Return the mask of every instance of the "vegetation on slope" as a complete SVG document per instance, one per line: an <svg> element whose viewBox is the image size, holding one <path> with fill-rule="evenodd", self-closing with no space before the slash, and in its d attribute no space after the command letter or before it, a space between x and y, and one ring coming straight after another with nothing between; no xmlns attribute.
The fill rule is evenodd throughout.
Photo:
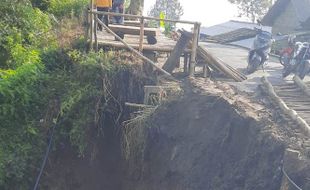
<svg viewBox="0 0 310 190"><path fill-rule="evenodd" d="M59 139L68 139L76 150L78 155L82 156L87 145L85 136L88 132L90 126L97 126L98 134L102 132L102 116L104 112L110 112L109 105L113 99L109 93L111 86L110 81L117 74L129 69L125 59L118 59L119 55L111 52L87 53L84 47L86 47L85 41L80 35L82 30L78 21L87 5L88 0L53 0L49 1L43 0L4 0L0 6L0 122L0 189L28 189L33 186L48 142L52 127L57 124L54 145L54 150ZM69 41L73 45L64 44L64 41Z"/></svg>

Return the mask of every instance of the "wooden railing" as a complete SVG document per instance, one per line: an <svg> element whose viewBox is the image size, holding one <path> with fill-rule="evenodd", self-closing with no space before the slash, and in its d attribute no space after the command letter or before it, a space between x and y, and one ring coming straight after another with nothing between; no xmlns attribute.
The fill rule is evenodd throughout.
<svg viewBox="0 0 310 190"><path fill-rule="evenodd" d="M141 52L143 51L145 22L147 20L158 21L162 21L172 23L186 24L193 25L193 35L191 51L191 56L189 70L189 75L193 77L195 69L196 62L196 58L198 43L199 36L201 23L197 22L187 21L182 20L162 19L154 17L136 15L108 12L104 12L92 10L93 11L89 11L91 21L90 22L90 48L93 49L94 45L93 43L95 43L95 50L98 50L98 43L97 30L98 22L97 15L115 16L119 16L133 20L133 19L138 20L139 20L140 26L139 48L140 53Z"/></svg>

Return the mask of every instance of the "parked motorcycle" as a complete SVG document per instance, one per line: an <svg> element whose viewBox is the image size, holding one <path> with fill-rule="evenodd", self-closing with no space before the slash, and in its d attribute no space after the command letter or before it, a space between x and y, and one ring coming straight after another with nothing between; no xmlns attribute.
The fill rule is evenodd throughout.
<svg viewBox="0 0 310 190"><path fill-rule="evenodd" d="M248 56L248 60L247 73L250 74L256 71L259 67L264 65L265 63L269 58L269 54L271 50L271 46L273 41L272 35L270 32L264 31L261 29L255 28L255 29L257 32L257 34L254 41L252 51L251 49Z"/></svg>
<svg viewBox="0 0 310 190"><path fill-rule="evenodd" d="M303 42L296 42L294 48L294 50L292 54L288 59L284 59L280 60L280 62L284 67L282 74L282 75L284 78L288 76L289 74L294 73L300 77L302 80L310 71L310 44L307 42L301 43Z"/></svg>
<svg viewBox="0 0 310 190"><path fill-rule="evenodd" d="M294 55L295 42L296 36L292 35L294 36L289 36L288 39L288 47L284 48L280 53L280 59L279 57L280 64L284 66L288 64L291 59L293 59Z"/></svg>

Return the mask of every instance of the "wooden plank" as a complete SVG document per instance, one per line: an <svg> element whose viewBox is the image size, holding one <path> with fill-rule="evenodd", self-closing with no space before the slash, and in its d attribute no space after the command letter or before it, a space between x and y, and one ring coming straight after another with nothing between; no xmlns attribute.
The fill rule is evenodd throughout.
<svg viewBox="0 0 310 190"><path fill-rule="evenodd" d="M142 17L143 17L148 20L162 21L174 23L193 24L196 24L197 22L181 20L165 19L158 18L154 17L147 17L139 15L135 15L119 13L110 12L94 11L90 11L91 13L98 14L113 16L122 16L126 18L138 19Z"/></svg>
<svg viewBox="0 0 310 190"><path fill-rule="evenodd" d="M293 79L296 85L308 96L310 96L310 91L307 85L296 75L295 76Z"/></svg>
<svg viewBox="0 0 310 190"><path fill-rule="evenodd" d="M99 23L100 24L110 33L116 38L124 44L128 49L139 57L143 60L150 64L156 69L164 74L171 79L173 79L171 74L167 72L160 67L158 65L148 58L144 56L138 51L136 50L128 44L116 34L107 26L100 20L97 17L97 20Z"/></svg>
<svg viewBox="0 0 310 190"><path fill-rule="evenodd" d="M176 67L178 63L178 61L186 48L193 35L191 35L193 34L185 31L182 31L181 34L181 36L178 41L174 49L171 54L162 68L167 71L167 72L172 73L173 71Z"/></svg>
<svg viewBox="0 0 310 190"><path fill-rule="evenodd" d="M93 34L94 26L94 14L92 13L90 13L90 50L94 49L93 48L93 40L94 32ZM90 2L90 6L89 4L91 11L93 8L94 0L91 0ZM96 14L95 16L97 16Z"/></svg>
<svg viewBox="0 0 310 190"><path fill-rule="evenodd" d="M125 20L124 23L125 26L129 26L140 27L140 22L139 21L131 20ZM143 26L148 27L148 24L146 23L143 24L145 25Z"/></svg>
<svg viewBox="0 0 310 190"><path fill-rule="evenodd" d="M306 121L298 115L296 111L288 107L286 103L277 95L272 85L268 80L266 77L262 77L261 81L262 81L263 87L262 89L266 92L274 103L277 104L284 114L288 115L294 121L303 129L307 136L310 136L310 127Z"/></svg>
<svg viewBox="0 0 310 190"><path fill-rule="evenodd" d="M127 26L121 25L109 25L109 28L115 33L120 33L120 32L124 34L136 35L140 35L140 27ZM147 36L157 36L159 35L159 31L158 29L150 28L144 28L144 35Z"/></svg>
<svg viewBox="0 0 310 190"><path fill-rule="evenodd" d="M212 65L222 72L227 76L233 79L238 82L240 82L244 80L243 76L241 74L237 74L240 72L236 71L232 71L232 68L230 68L226 67L226 65L222 63L222 62L218 60L209 53L204 47L198 46L198 54L206 60L210 66Z"/></svg>
<svg viewBox="0 0 310 190"><path fill-rule="evenodd" d="M94 31L95 45L95 51L98 52L98 34L97 36L98 24L97 19L94 19Z"/></svg>
<svg viewBox="0 0 310 190"><path fill-rule="evenodd" d="M139 108L155 108L155 106L143 104L139 104L133 103L125 102L125 106Z"/></svg>
<svg viewBox="0 0 310 190"><path fill-rule="evenodd" d="M192 77L193 77L195 72L196 60L197 52L198 42L200 27L200 23L195 23L193 33L192 47L191 52L191 58L189 68L189 76Z"/></svg>
<svg viewBox="0 0 310 190"><path fill-rule="evenodd" d="M139 47L139 51L142 52L143 51L143 47L144 35L144 23L145 21L143 17L140 19L140 32Z"/></svg>

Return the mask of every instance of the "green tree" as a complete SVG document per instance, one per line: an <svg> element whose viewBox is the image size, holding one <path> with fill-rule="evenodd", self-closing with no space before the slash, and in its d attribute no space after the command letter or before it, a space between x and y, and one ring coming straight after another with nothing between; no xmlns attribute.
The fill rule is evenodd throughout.
<svg viewBox="0 0 310 190"><path fill-rule="evenodd" d="M177 0L156 0L156 2L154 6L151 9L148 14L150 16L159 17L161 12L164 12L167 19L179 20L180 18L184 13L183 8L179 1Z"/></svg>
<svg viewBox="0 0 310 190"><path fill-rule="evenodd" d="M130 4L129 5L128 8L126 12L129 14L138 15L142 15L144 6L144 0L130 0L130 2L128 1L126 2Z"/></svg>
<svg viewBox="0 0 310 190"><path fill-rule="evenodd" d="M256 19L261 19L267 12L274 2L274 0L228 0L229 2L237 5L239 10L239 15L240 17L243 16L250 18L253 23L254 21L255 23Z"/></svg>
<svg viewBox="0 0 310 190"><path fill-rule="evenodd" d="M33 8L29 0L4 0L0 6L0 69L6 69L8 68L15 69L24 63L32 63L37 61L38 51L46 44L49 37L48 31L52 28L48 16L38 9L33 9Z"/></svg>

